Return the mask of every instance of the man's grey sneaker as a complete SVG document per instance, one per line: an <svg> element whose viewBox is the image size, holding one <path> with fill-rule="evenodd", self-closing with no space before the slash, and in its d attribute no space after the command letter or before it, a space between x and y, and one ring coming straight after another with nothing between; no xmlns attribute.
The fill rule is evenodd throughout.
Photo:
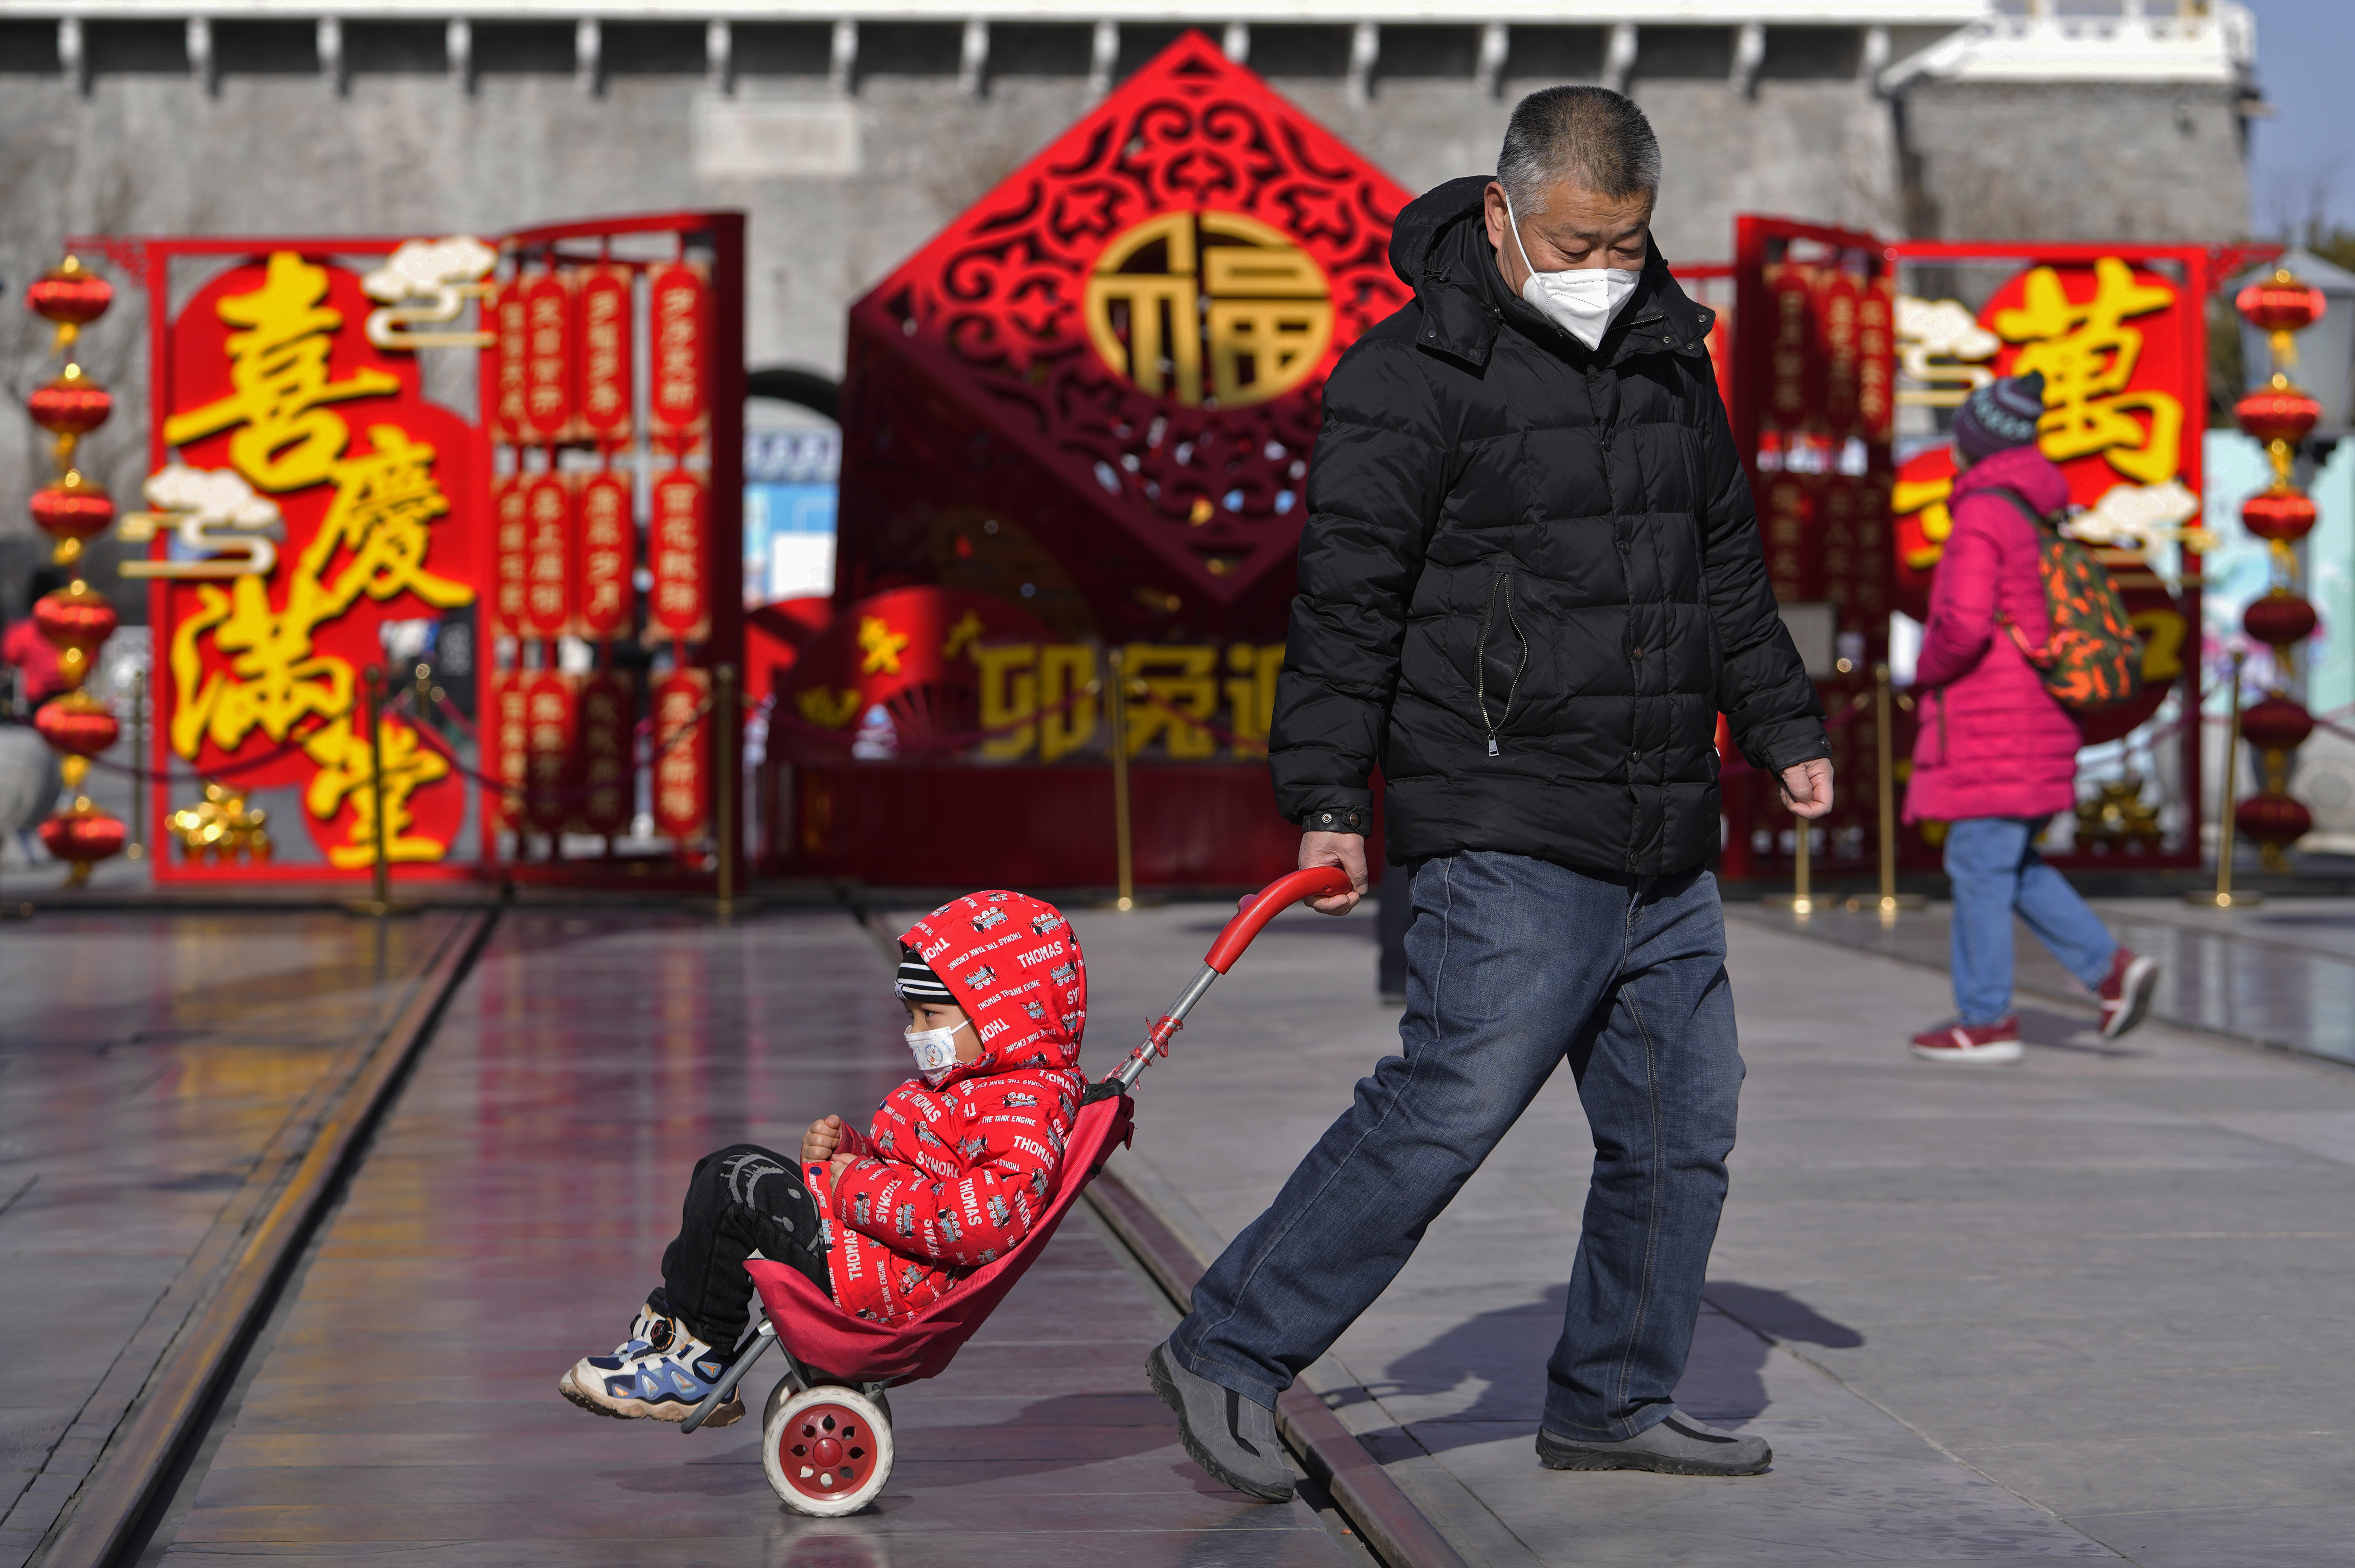
<svg viewBox="0 0 2355 1568"><path fill-rule="evenodd" d="M1771 1448L1764 1439L1740 1436L1710 1428L1675 1410L1668 1417L1634 1437L1613 1441L1565 1438L1540 1428L1535 1443L1540 1462L1548 1468L1569 1470L1636 1469L1667 1474L1700 1476L1751 1476L1765 1470L1772 1461Z"/></svg>
<svg viewBox="0 0 2355 1568"><path fill-rule="evenodd" d="M1179 1417L1181 1436L1187 1453L1202 1470L1224 1486L1268 1502L1286 1502L1294 1496L1295 1478L1274 1429L1273 1410L1192 1373L1168 1354L1166 1343L1153 1348L1145 1365L1155 1393Z"/></svg>

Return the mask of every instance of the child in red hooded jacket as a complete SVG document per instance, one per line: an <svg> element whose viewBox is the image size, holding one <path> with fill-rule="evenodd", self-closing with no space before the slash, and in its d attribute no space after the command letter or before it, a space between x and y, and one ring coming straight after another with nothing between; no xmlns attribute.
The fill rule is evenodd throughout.
<svg viewBox="0 0 2355 1568"><path fill-rule="evenodd" d="M1020 1241L1044 1209L1086 1084L1076 1066L1085 1019L1085 960L1065 918L1051 906L1016 893L988 890L945 904L902 933L896 992L911 1017L906 1037L918 1074L885 1098L865 1135L829 1114L805 1132L798 1164L758 1145L738 1144L699 1160L690 1178L679 1233L663 1254L663 1281L636 1314L625 1340L610 1355L584 1357L562 1376L559 1392L595 1414L681 1421L713 1390L749 1326L751 1283L742 1266L753 1253L797 1269L827 1291L846 1312L888 1323L909 1318ZM705 1424L725 1426L743 1414L741 1397L733 1394Z"/></svg>

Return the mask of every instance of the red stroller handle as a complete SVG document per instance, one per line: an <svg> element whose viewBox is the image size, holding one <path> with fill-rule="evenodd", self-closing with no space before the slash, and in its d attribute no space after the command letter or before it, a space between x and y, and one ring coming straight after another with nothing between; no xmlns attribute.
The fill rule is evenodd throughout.
<svg viewBox="0 0 2355 1568"><path fill-rule="evenodd" d="M1303 899L1348 894L1354 889L1349 874L1338 867L1327 865L1299 870L1277 879L1257 893L1242 898L1237 915L1227 922L1203 960L1208 968L1223 975L1274 916Z"/></svg>

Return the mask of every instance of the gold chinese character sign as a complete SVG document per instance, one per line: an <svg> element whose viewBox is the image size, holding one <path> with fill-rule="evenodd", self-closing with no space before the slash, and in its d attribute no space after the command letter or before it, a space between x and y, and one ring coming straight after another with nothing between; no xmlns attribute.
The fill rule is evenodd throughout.
<svg viewBox="0 0 2355 1568"><path fill-rule="evenodd" d="M372 750L359 695L362 671L386 662L381 625L460 611L476 602L484 563L479 434L457 413L424 398L413 352L372 344L364 325L375 305L357 273L322 255L281 249L232 266L196 292L168 329L157 411L169 482L149 487L163 511L149 521L178 520L130 574L155 579L157 760L190 765L201 777L231 768L240 791L292 788L326 874L361 872L373 862ZM448 863L469 791L459 770L410 715L384 715L379 735L389 858L415 866ZM323 874L282 861L235 869L239 876ZM158 876L203 876L215 867L165 859Z"/></svg>

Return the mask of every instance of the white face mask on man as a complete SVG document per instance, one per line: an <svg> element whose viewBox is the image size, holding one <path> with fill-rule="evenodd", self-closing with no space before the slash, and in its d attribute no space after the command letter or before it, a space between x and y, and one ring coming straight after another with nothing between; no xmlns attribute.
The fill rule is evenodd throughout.
<svg viewBox="0 0 2355 1568"><path fill-rule="evenodd" d="M926 1082L934 1088L956 1064L955 1034L968 1025L968 1021L945 1028L925 1031L905 1030L904 1037Z"/></svg>
<svg viewBox="0 0 2355 1568"><path fill-rule="evenodd" d="M1540 271L1534 268L1519 233L1508 194L1506 198L1509 228L1530 274L1521 288L1522 297L1535 309L1591 350L1597 348L1605 331L1631 295L1641 274L1636 270L1611 268Z"/></svg>

